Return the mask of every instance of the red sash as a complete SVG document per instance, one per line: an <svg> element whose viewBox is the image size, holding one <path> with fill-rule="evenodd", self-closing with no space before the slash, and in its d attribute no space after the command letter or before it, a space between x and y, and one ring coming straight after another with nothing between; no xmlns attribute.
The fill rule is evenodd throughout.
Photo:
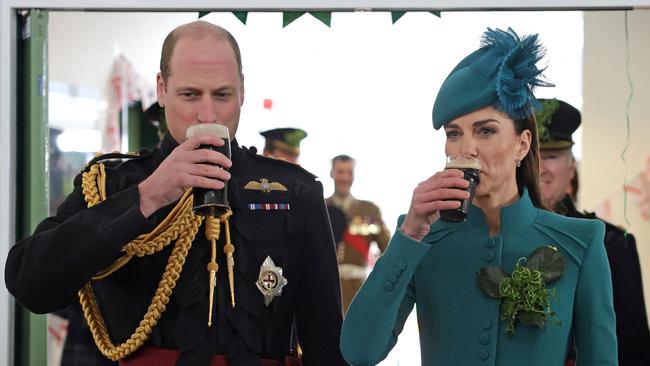
<svg viewBox="0 0 650 366"><path fill-rule="evenodd" d="M125 359L119 362L119 366L147 366L151 365L160 366L174 366L180 354L175 350L150 347L144 347ZM289 356L285 356L284 363L276 360L261 359L262 366L301 366L302 362L297 358ZM229 366L226 356L222 355L214 355L209 366Z"/></svg>
<svg viewBox="0 0 650 366"><path fill-rule="evenodd" d="M370 244L363 236L357 235L352 234L346 229L343 236L343 240L356 251L361 255L364 260L367 260L369 252Z"/></svg>

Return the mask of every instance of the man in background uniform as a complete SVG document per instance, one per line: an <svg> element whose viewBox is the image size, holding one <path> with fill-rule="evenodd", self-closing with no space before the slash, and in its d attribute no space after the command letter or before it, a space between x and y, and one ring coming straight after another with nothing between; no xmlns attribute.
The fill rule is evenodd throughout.
<svg viewBox="0 0 650 366"><path fill-rule="evenodd" d="M639 259L634 236L605 221L606 231L604 240L612 275L615 314L616 312L619 366L633 366L650 365L650 335L645 308ZM536 114L541 153L540 176L540 190L545 203L559 213L571 217L597 219L596 214L577 211L569 191L577 196L576 165L571 149L573 145L572 135L581 123L581 115L579 111L564 101L553 99L540 99L543 108ZM567 365L572 365L575 360L575 351L571 346Z"/></svg>
<svg viewBox="0 0 650 366"><path fill-rule="evenodd" d="M355 160L346 155L340 155L333 158L330 176L334 180L335 188L334 194L326 199L327 205L336 207L343 211L348 221L347 227L344 231L342 240L338 247L339 273L341 280L343 310L346 312L353 298L367 277L367 269L369 253L371 243L375 241L381 253L385 250L390 238L390 234L381 217L380 209L370 201L359 200L352 196L351 189L354 179Z"/></svg>
<svg viewBox="0 0 650 366"><path fill-rule="evenodd" d="M300 142L308 135L304 130L296 128L278 128L260 132L265 139L264 154L279 159L298 164L300 153ZM327 209L332 229L335 242L337 247L342 239L344 230L347 223L344 213L338 208L327 204Z"/></svg>
<svg viewBox="0 0 650 366"><path fill-rule="evenodd" d="M116 270L90 283L94 294L86 303L90 308L97 299L92 327L99 335L105 321L104 336L99 337L103 352L123 365L232 366L345 365L338 348L342 318L336 254L320 184L314 176L297 165L255 154L256 150L240 147L235 138L244 97L244 82L240 52L236 40L224 29L201 20L177 27L164 41L157 83L158 102L163 109L169 131L157 147L125 162L107 159L125 156L113 153L93 159L83 174L76 176L74 190L53 216L42 221L30 237L24 238L11 248L6 264L5 283L18 302L36 314L58 310L77 299L77 293L97 274L108 268ZM190 186L216 192L227 188L228 201L232 216L222 215L212 220L192 214L192 206L176 206L178 202L185 202ZM219 124L229 129L231 157L200 146L223 146L225 141L216 136L201 134L185 139L187 128L202 124ZM292 350L294 323L302 349L302 360L295 358ZM174 225L162 232L153 230L172 221ZM214 221L221 222L220 230L208 230ZM125 251L135 253L123 262Z"/></svg>
<svg viewBox="0 0 650 366"><path fill-rule="evenodd" d="M261 132L260 133L265 139L265 144L263 153L270 156L297 164L298 162L300 151L300 142L308 135L304 130L295 128L277 128Z"/></svg>

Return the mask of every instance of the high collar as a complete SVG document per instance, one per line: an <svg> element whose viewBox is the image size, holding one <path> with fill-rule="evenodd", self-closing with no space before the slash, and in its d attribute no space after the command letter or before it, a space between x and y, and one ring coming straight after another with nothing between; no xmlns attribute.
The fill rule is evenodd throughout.
<svg viewBox="0 0 650 366"><path fill-rule="evenodd" d="M344 211L345 212L347 212L352 204L355 200L355 198L350 194L349 193L346 197L342 197L334 193L331 197L331 201L334 206Z"/></svg>
<svg viewBox="0 0 650 366"><path fill-rule="evenodd" d="M163 156L163 159L167 157L179 144L175 140L169 133L166 133L162 140L160 144L160 152ZM234 162L239 159L237 158L241 155L242 151L237 142L235 138L231 142L231 149L232 161Z"/></svg>
<svg viewBox="0 0 650 366"><path fill-rule="evenodd" d="M526 188L523 193L517 201L500 209L500 230L499 234L504 236L513 234L531 224L537 215L537 208L533 205ZM467 224L470 229L483 233L490 232L486 222L484 214L479 207L472 205L469 212Z"/></svg>

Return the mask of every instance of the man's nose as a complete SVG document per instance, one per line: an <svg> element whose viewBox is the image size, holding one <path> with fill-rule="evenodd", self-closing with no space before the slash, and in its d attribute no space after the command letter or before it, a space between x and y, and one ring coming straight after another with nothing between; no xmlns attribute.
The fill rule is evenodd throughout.
<svg viewBox="0 0 650 366"><path fill-rule="evenodd" d="M214 102L209 98L203 98L200 102L197 109L197 119L199 123L216 123L218 118L216 108Z"/></svg>

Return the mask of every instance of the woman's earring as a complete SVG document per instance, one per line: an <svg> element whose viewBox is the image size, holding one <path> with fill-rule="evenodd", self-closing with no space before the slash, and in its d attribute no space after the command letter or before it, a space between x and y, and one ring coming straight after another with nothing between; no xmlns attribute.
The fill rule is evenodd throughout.
<svg viewBox="0 0 650 366"><path fill-rule="evenodd" d="M521 167L521 160L517 160L519 161L516 161L516 165L517 167Z"/></svg>

